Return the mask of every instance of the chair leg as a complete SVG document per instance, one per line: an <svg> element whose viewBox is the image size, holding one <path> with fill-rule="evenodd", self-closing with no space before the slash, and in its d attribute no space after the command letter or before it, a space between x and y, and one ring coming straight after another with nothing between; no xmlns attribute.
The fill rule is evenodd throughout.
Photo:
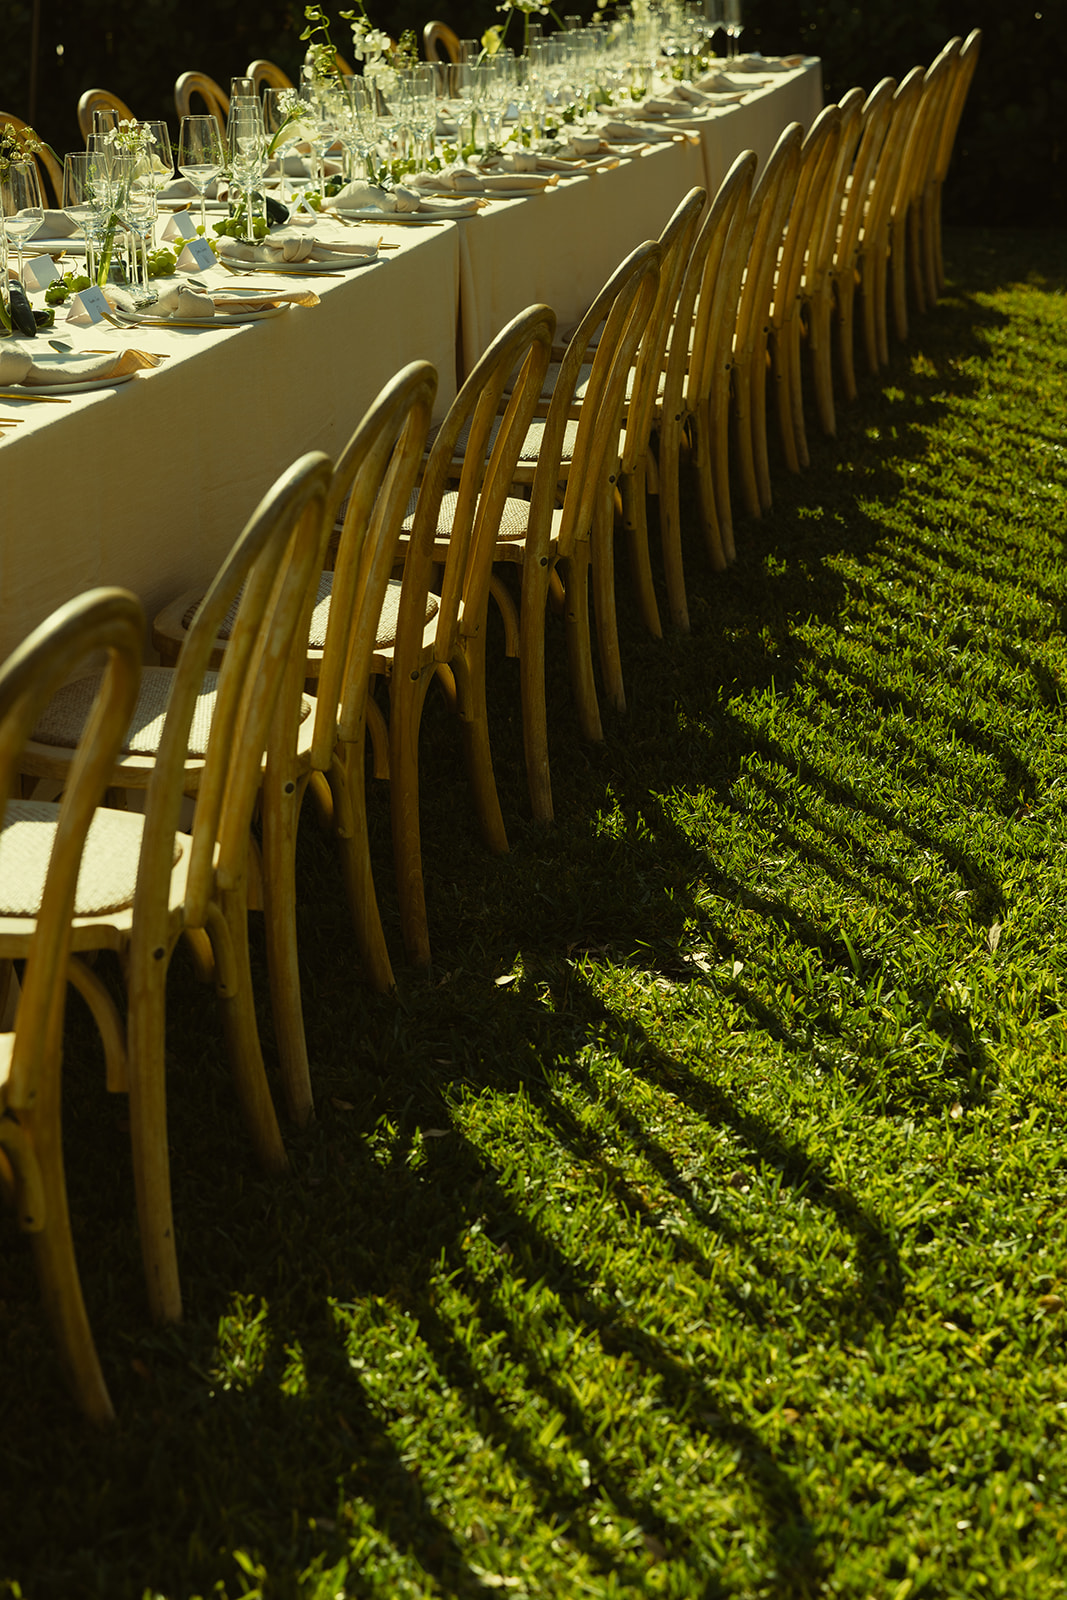
<svg viewBox="0 0 1067 1600"><path fill-rule="evenodd" d="M768 367L765 335L758 343L752 364L751 419L751 429L758 498L758 502L754 515L759 516L771 508L772 498L767 440L767 405L766 384Z"/></svg>
<svg viewBox="0 0 1067 1600"><path fill-rule="evenodd" d="M165 1068L165 998L167 969L171 950L147 951L136 942L131 950L128 1035L129 1065L129 1112L132 1160L147 1294L151 1313L158 1320L180 1320L182 1309L174 1234L169 1166Z"/></svg>
<svg viewBox="0 0 1067 1600"><path fill-rule="evenodd" d="M923 263L921 197L910 205L908 215L907 240L908 275L917 313L924 314L927 308L925 279Z"/></svg>
<svg viewBox="0 0 1067 1600"><path fill-rule="evenodd" d="M368 980L375 989L384 993L396 987L380 916L372 869L367 818L364 761L364 740L358 738L335 753L329 776L334 822L334 833L340 856L347 900L362 963Z"/></svg>
<svg viewBox="0 0 1067 1600"><path fill-rule="evenodd" d="M247 900L243 884L222 894L207 923L216 955L216 992L226 1038L235 1088L257 1159L265 1171L280 1174L289 1165L266 1075L256 1017L249 950Z"/></svg>
<svg viewBox="0 0 1067 1600"><path fill-rule="evenodd" d="M572 688L580 731L583 737L592 742L602 741L603 734L593 671L589 606L589 573L591 554L589 540L577 541L572 555L560 563L565 591L564 623Z"/></svg>
<svg viewBox="0 0 1067 1600"><path fill-rule="evenodd" d="M718 529L724 565L732 562L736 556L733 530L730 485L730 397L733 368L727 365L715 375L707 407L709 451L706 460L710 475L712 495L717 513ZM715 563L715 550L709 546L709 554L714 567ZM706 535L710 526L707 522L705 528Z"/></svg>
<svg viewBox="0 0 1067 1600"><path fill-rule="evenodd" d="M753 384L751 364L746 361L736 364L733 373L734 407L736 434L737 457L741 480L741 496L746 514L752 517L760 517L760 503L756 468L752 418L752 396Z"/></svg>
<svg viewBox="0 0 1067 1600"><path fill-rule="evenodd" d="M883 250L879 249L867 257L863 286L863 330L866 359L869 372L875 375L879 369L878 306L879 296L882 301L882 320L884 324L886 260Z"/></svg>
<svg viewBox="0 0 1067 1600"><path fill-rule="evenodd" d="M266 941L271 999L284 1096L289 1117L298 1126L305 1126L314 1109L303 1016L296 929L296 849L298 822L308 775L298 778L272 768L269 762L262 789L263 838L263 885Z"/></svg>
<svg viewBox="0 0 1067 1600"><path fill-rule="evenodd" d="M457 690L458 704L467 774L485 845L492 854L506 854L509 847L495 779L488 725L485 674L485 625L472 637L467 639L453 667Z"/></svg>
<svg viewBox="0 0 1067 1600"><path fill-rule="evenodd" d="M662 638L662 628L652 575L647 516L647 460L643 457L632 473L622 473L621 490L623 526L627 538L632 575L639 608L646 628L654 638Z"/></svg>
<svg viewBox="0 0 1067 1600"><path fill-rule="evenodd" d="M810 465L810 456L807 442L804 409L801 337L802 333L802 320L799 310L789 319L786 327L790 385L790 410L797 458L800 468L805 469Z"/></svg>
<svg viewBox="0 0 1067 1600"><path fill-rule="evenodd" d="M112 997L95 972L76 956L71 956L68 962L67 978L70 983L82 997L91 1013L104 1049L107 1091L111 1093L127 1093L129 1084L125 1026Z"/></svg>
<svg viewBox="0 0 1067 1600"><path fill-rule="evenodd" d="M415 966L429 966L431 958L422 864L419 799L419 738L423 705L434 674L428 665L415 679L404 681L400 673L391 678L390 757L390 793L394 856L403 939L409 960Z"/></svg>
<svg viewBox="0 0 1067 1600"><path fill-rule="evenodd" d="M99 1363L85 1306L74 1253L65 1181L59 1111L59 1073L44 1105L40 1097L33 1112L20 1119L27 1149L36 1166L36 1177L43 1210L44 1226L32 1234L38 1276L46 1311L74 1397L85 1415L97 1425L112 1422L114 1413Z"/></svg>
<svg viewBox="0 0 1067 1600"><path fill-rule="evenodd" d="M787 468L791 473L798 473L799 467L792 413L791 376L789 366L789 328L787 323L781 330L772 333L770 344L774 405L781 445Z"/></svg>
<svg viewBox="0 0 1067 1600"><path fill-rule="evenodd" d="M658 446L660 533L665 585L672 626L687 633L690 628L681 543L680 486L680 463L681 429L680 421L664 419L661 425ZM712 496L712 516L714 508Z"/></svg>
<svg viewBox="0 0 1067 1600"><path fill-rule="evenodd" d="M595 513L592 544L592 571L598 652L606 697L615 710L625 712L626 706L617 623L614 562L614 495L609 485L599 499Z"/></svg>
<svg viewBox="0 0 1067 1600"><path fill-rule="evenodd" d="M845 397L850 402L854 402L858 392L855 374L854 351L855 296L856 280L854 273L850 271L836 281L837 303L838 356L838 365Z"/></svg>
<svg viewBox="0 0 1067 1600"><path fill-rule="evenodd" d="M809 346L817 415L822 432L829 437L836 437L836 420L833 383L831 324L832 302L832 291L829 278L810 308L809 327Z"/></svg>
<svg viewBox="0 0 1067 1600"><path fill-rule="evenodd" d="M545 683L545 631L551 568L531 560L523 564L519 623L520 633L519 653L520 683L525 767L532 814L536 821L548 823L554 819L547 734L547 713Z"/></svg>

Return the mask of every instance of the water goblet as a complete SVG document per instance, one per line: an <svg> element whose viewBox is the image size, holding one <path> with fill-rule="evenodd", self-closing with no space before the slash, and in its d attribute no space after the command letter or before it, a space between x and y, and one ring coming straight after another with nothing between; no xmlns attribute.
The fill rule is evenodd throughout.
<svg viewBox="0 0 1067 1600"><path fill-rule="evenodd" d="M207 185L225 169L225 159L218 122L213 115L191 114L182 118L179 132L178 171L189 180L200 195L201 207L201 227L205 237L207 230L206 205Z"/></svg>
<svg viewBox="0 0 1067 1600"><path fill-rule="evenodd" d="M0 211L6 241L15 240L18 254L18 277L21 283L23 275L23 244L25 239L36 230L43 220L44 209L39 177L35 161L31 160L12 162L0 181Z"/></svg>

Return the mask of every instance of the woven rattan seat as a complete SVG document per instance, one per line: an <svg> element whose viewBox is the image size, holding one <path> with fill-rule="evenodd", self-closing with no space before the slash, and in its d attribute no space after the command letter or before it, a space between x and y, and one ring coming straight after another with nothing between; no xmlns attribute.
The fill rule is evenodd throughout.
<svg viewBox="0 0 1067 1600"><path fill-rule="evenodd" d="M91 823L78 879L74 916L88 918L102 916L132 907L144 820L140 813L98 809ZM43 801L9 800L0 832L0 917L37 917L55 835L56 807ZM173 859L177 863L183 846L176 837Z"/></svg>

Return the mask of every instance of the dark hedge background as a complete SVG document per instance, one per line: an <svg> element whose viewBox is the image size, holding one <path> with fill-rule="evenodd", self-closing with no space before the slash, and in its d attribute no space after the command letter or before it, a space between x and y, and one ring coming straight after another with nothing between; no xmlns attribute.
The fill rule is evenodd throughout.
<svg viewBox="0 0 1067 1600"><path fill-rule="evenodd" d="M1063 125L1067 94L1067 5L1057 0L862 0L748 0L745 46L771 53L802 48L823 58L826 98L832 100L856 83L869 89L885 73L900 78L916 62L928 63L948 37L983 28L983 49L958 143L945 203L948 220L969 223L1063 225L1067 218ZM86 87L104 86L124 98L138 114L174 117L173 82L182 70L199 69L227 84L255 56L267 56L293 73L301 58L302 5L293 0L216 0L211 7L191 7L186 0L12 0L0 0L5 39L0 61L0 107L27 119L60 151L80 145L75 115L77 99ZM434 0L436 15L469 38L497 18L493 1ZM372 19L395 36L405 27L421 29L427 11L413 0L369 0ZM592 14L593 0L566 0L565 10ZM350 37L344 23L333 34L344 54ZM344 1L326 7L334 17Z"/></svg>

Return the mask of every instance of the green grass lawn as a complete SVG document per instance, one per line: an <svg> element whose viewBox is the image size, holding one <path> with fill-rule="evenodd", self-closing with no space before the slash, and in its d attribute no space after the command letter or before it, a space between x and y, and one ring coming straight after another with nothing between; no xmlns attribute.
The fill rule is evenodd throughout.
<svg viewBox="0 0 1067 1600"><path fill-rule="evenodd" d="M435 968L382 998L361 986L331 845L308 816L301 843L305 1000L319 1118L290 1140L293 1174L277 1183L256 1174L232 1099L210 997L180 959L173 975L169 1083L185 1323L153 1329L144 1310L123 1101L105 1096L99 1053L72 1000L67 1093L68 1164L86 1297L120 1422L103 1437L83 1426L64 1392L38 1305L31 1255L7 1213L0 1221L3 1438L0 1472L0 1595L50 1600L230 1597L616 1596L1050 1600L1067 1594L1067 1068L1067 794L1064 534L1067 530L1067 233L951 234L949 292L848 409L799 479L776 469L774 514L738 527L739 561L724 577L707 571L695 529L686 548L693 633L647 640L619 587L630 710L594 749L576 739L555 627L550 687L557 825L547 832L527 822L514 663L494 671L491 714L511 855L488 859L474 835L452 727L435 697L424 730L424 841ZM385 793L374 791L371 810L386 926L398 950Z"/></svg>

